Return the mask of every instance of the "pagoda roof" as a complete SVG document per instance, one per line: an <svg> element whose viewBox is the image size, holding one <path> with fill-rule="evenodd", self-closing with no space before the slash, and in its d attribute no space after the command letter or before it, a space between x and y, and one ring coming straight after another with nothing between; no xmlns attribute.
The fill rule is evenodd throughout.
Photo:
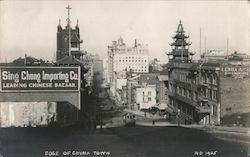
<svg viewBox="0 0 250 157"><path fill-rule="evenodd" d="M175 51L175 50L167 54L169 55L182 56L182 55L185 56L190 55L194 55L194 53L188 51L188 49L183 49L185 50L179 50Z"/></svg>
<svg viewBox="0 0 250 157"><path fill-rule="evenodd" d="M173 51L167 54L169 55L180 56L184 55L182 56L187 56L189 52L187 51L182 51L184 52L180 51Z"/></svg>
<svg viewBox="0 0 250 157"><path fill-rule="evenodd" d="M178 39L173 43L169 45L174 46L184 46L191 45L191 43L189 43L184 40L178 40Z"/></svg>
<svg viewBox="0 0 250 157"><path fill-rule="evenodd" d="M185 39L190 37L188 36L187 36L184 34L177 34L171 38L176 39Z"/></svg>

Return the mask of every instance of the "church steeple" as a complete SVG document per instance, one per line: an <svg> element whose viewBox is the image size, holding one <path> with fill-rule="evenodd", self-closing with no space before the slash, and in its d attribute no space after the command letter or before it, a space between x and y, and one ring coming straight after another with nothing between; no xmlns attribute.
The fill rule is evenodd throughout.
<svg viewBox="0 0 250 157"><path fill-rule="evenodd" d="M190 62L191 60L190 56L194 55L192 54L194 53L189 52L189 46L192 44L186 41L186 40L190 37L185 35L185 32L182 24L181 21L180 21L177 28L176 35L173 37L174 41L170 46L172 47L172 52L168 53L170 63L171 61L180 62Z"/></svg>
<svg viewBox="0 0 250 157"><path fill-rule="evenodd" d="M80 43L81 45L82 41L80 38L80 33L78 25L78 19L75 28L72 28L71 25L70 12L72 8L71 8L69 4L66 8L67 10L67 20L66 18L67 24L65 28L62 28L61 25L61 20L59 20L57 35L57 52L56 57L57 61L65 57L70 56L74 57L78 59L82 58L83 54L83 53L81 50Z"/></svg>

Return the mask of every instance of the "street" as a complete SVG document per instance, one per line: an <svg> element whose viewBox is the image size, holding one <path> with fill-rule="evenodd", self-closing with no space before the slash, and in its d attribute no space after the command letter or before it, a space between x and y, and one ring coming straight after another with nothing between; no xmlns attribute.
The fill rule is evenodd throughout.
<svg viewBox="0 0 250 157"><path fill-rule="evenodd" d="M214 137L213 135L197 129L171 126L165 127L154 126L156 127L137 126L135 127L120 127L104 129L102 133L98 130L91 133L67 128L0 128L0 154L4 157L32 157L55 156L101 156L124 157L174 157L203 156L235 157L245 157L248 155L249 147L247 144L237 142L220 140Z"/></svg>

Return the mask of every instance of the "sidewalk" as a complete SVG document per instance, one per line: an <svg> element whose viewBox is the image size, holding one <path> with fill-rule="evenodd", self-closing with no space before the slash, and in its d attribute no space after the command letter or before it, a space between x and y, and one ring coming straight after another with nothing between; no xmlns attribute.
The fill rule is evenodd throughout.
<svg viewBox="0 0 250 157"><path fill-rule="evenodd" d="M147 112L146 115L146 117L145 117L145 113L142 111L138 110L124 109L124 112L127 112L135 114L135 115L139 116L147 118L156 119L162 118L164 117L154 114L156 115L151 114Z"/></svg>
<svg viewBox="0 0 250 157"><path fill-rule="evenodd" d="M235 127L219 126L211 126L197 125L193 124L195 125L183 125L181 126L186 127L200 129L210 131L222 131L231 132L240 133L249 134L250 136L250 128L239 127Z"/></svg>

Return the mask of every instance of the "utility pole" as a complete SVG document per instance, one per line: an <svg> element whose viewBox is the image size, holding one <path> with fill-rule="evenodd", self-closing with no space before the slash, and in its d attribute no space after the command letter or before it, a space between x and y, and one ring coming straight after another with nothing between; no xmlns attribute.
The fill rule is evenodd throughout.
<svg viewBox="0 0 250 157"><path fill-rule="evenodd" d="M227 38L227 47L226 54L226 58L228 58L228 54L229 42L229 38Z"/></svg>
<svg viewBox="0 0 250 157"><path fill-rule="evenodd" d="M69 56L71 56L71 32L70 21L71 23L70 18L70 9L72 9L69 4L66 8L68 11L68 16L67 21L68 29L69 33L68 31L69 35L68 39L69 49Z"/></svg>
<svg viewBox="0 0 250 157"><path fill-rule="evenodd" d="M206 49L206 37L205 35L204 44L204 51L205 49L204 56L205 56L207 50Z"/></svg>
<svg viewBox="0 0 250 157"><path fill-rule="evenodd" d="M183 60L183 56L184 50L183 41L182 41L181 54L181 59L183 63L184 61Z"/></svg>
<svg viewBox="0 0 250 157"><path fill-rule="evenodd" d="M201 57L201 36L202 32L200 27L200 38L199 47L200 59Z"/></svg>

